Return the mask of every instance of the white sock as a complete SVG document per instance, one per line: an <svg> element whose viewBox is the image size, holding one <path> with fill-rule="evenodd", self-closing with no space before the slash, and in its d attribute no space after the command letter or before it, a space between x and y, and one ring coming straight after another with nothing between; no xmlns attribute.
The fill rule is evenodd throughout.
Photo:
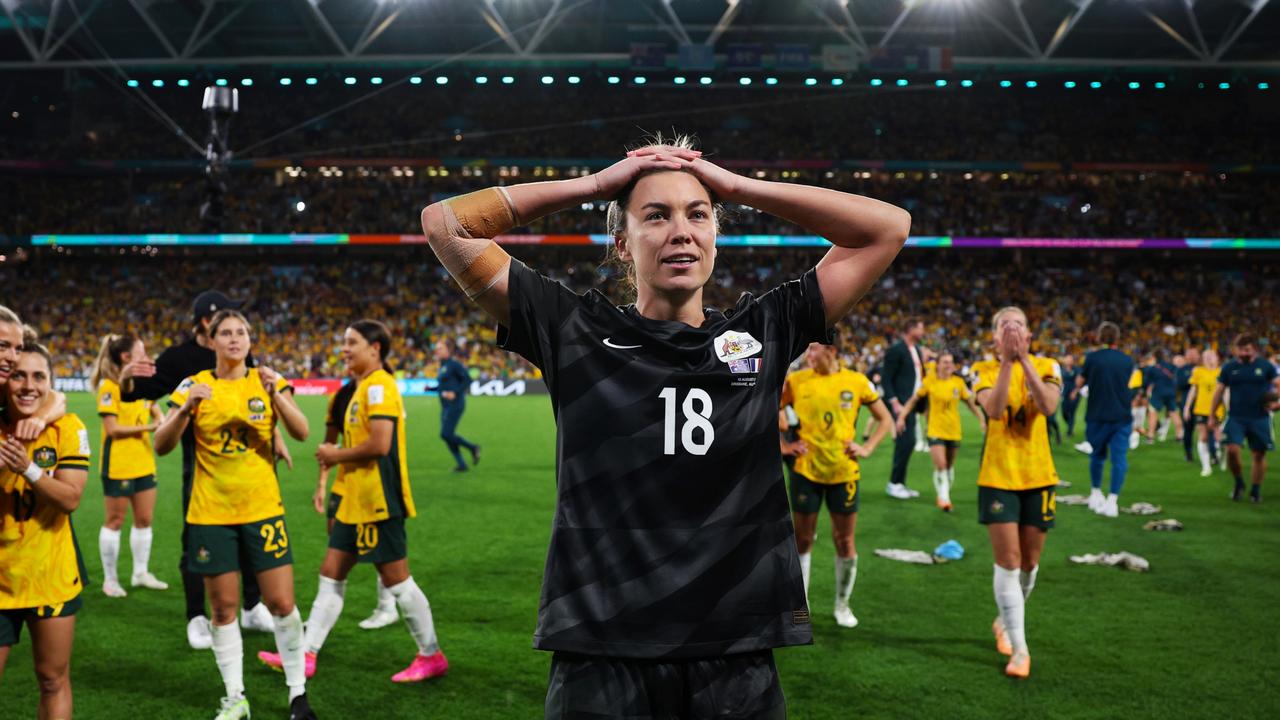
<svg viewBox="0 0 1280 720"><path fill-rule="evenodd" d="M318 653L343 610L346 582L319 576L319 587L308 617L305 634L305 647L307 652Z"/></svg>
<svg viewBox="0 0 1280 720"><path fill-rule="evenodd" d="M243 671L243 645L239 623L234 621L224 626L212 625L212 647L215 659L226 690L226 697L239 698L244 696Z"/></svg>
<svg viewBox="0 0 1280 720"><path fill-rule="evenodd" d="M811 572L811 565L812 557L811 553L800 553L799 557L802 574L804 589L807 603Z"/></svg>
<svg viewBox="0 0 1280 720"><path fill-rule="evenodd" d="M922 423L918 417L915 426L915 430L916 444L919 446L925 446L926 442L925 429Z"/></svg>
<svg viewBox="0 0 1280 720"><path fill-rule="evenodd" d="M104 583L111 584L118 584L117 567L121 534L121 530L112 530L104 526L100 529L99 542L100 556L104 572Z"/></svg>
<svg viewBox="0 0 1280 720"><path fill-rule="evenodd" d="M1019 579L1024 600L1028 599L1035 585L1038 572L1038 564L1029 573L1025 571L1020 571Z"/></svg>
<svg viewBox="0 0 1280 720"><path fill-rule="evenodd" d="M1197 441L1197 450L1199 458L1200 458L1203 472L1208 473L1211 471L1211 459L1209 449L1209 445L1207 441Z"/></svg>
<svg viewBox="0 0 1280 720"><path fill-rule="evenodd" d="M383 583L380 576L376 576L377 585L378 609L388 611L395 611L396 607L396 602L395 598Z"/></svg>
<svg viewBox="0 0 1280 720"><path fill-rule="evenodd" d="M428 598L410 576L404 581L388 589L395 598L401 614L411 634L418 646L420 655L430 656L439 651L439 647Z"/></svg>
<svg viewBox="0 0 1280 720"><path fill-rule="evenodd" d="M954 485L955 480L954 473L954 466L947 469L946 474L947 498L948 502L950 502L950 498L949 494Z"/></svg>
<svg viewBox="0 0 1280 720"><path fill-rule="evenodd" d="M133 576L137 577L149 573L148 567L152 544L153 532L151 527L141 528L133 527L130 536L130 542L133 565Z"/></svg>
<svg viewBox="0 0 1280 720"><path fill-rule="evenodd" d="M835 557L835 571L836 579L835 594L835 607L847 607L857 575L857 555L850 558Z"/></svg>
<svg viewBox="0 0 1280 720"><path fill-rule="evenodd" d="M945 484L945 470L941 470L935 469L933 472L933 482L935 489L935 494L938 500L943 501L946 495Z"/></svg>
<svg viewBox="0 0 1280 720"><path fill-rule="evenodd" d="M1024 623L1025 600L1020 582L1020 571L1016 569L1008 570L995 564L993 583L994 594L1002 622L1015 654L1027 652Z"/></svg>
<svg viewBox="0 0 1280 720"><path fill-rule="evenodd" d="M296 606L289 615L274 618L274 634L289 692L289 701L305 693L305 659L303 647L303 623L299 612Z"/></svg>

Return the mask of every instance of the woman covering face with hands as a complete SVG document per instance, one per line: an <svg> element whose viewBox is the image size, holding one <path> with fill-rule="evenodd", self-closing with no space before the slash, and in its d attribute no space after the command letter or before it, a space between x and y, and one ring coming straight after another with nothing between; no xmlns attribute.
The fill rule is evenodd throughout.
<svg viewBox="0 0 1280 720"><path fill-rule="evenodd" d="M292 398L292 388L271 368L248 368L245 362L251 346L251 328L243 315L233 309L215 313L208 331L217 360L216 367L185 379L169 397L173 407L155 435L156 450L162 455L172 451L188 426L194 427L196 464L192 496L187 513L192 570L202 575L212 612L213 652L226 689L217 720L232 720L249 716L249 705L243 694L243 648L237 616L240 572L256 574L264 601L274 618L276 644L283 658L292 718L313 718L306 698L301 618L294 604L292 556L272 450L273 428L278 421L295 440L305 440L309 423Z"/></svg>
<svg viewBox="0 0 1280 720"><path fill-rule="evenodd" d="M978 481L979 521L987 526L995 560L993 586L999 614L993 624L998 651L1010 656L1004 672L1011 677L1027 678L1031 669L1024 625L1025 603L1034 585L1047 531L1055 525L1057 475L1051 455L1046 420L1056 409L1061 393L1061 372L1056 361L1030 354L1030 334L1025 313L1018 307L1005 307L995 314L992 325L996 360L977 362L973 369L977 379L974 392L988 419Z"/></svg>

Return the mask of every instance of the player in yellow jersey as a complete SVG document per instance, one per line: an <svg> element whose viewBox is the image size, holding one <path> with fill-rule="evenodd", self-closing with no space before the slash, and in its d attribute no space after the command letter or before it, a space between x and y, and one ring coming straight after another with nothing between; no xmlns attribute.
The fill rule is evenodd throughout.
<svg viewBox="0 0 1280 720"><path fill-rule="evenodd" d="M318 462L320 472L316 490L313 496L313 505L316 511L326 515L328 532L332 532L338 509L345 491L345 470L342 464L337 464L337 476L326 500L326 487L332 467L323 463ZM358 382L351 380L342 385L330 399L326 413L326 428L324 444L336 444L342 435L347 411ZM380 575L377 579L377 605L371 615L357 624L361 629L372 630L387 626L399 619L395 598L383 584Z"/></svg>
<svg viewBox="0 0 1280 720"><path fill-rule="evenodd" d="M791 497L796 540L806 595L808 591L812 553L819 510L825 501L829 510L836 553L834 617L840 626L853 628L858 622L850 608L849 602L857 572L855 537L859 495L860 459L868 457L894 424L886 405L864 374L840 367L836 346L811 343L804 354L809 368L792 373L785 379L781 399L782 408L791 407L799 420L798 440L782 443L783 454L795 457L791 478ZM864 444L856 443L856 422L860 407L869 407L878 424L869 441Z"/></svg>
<svg viewBox="0 0 1280 720"><path fill-rule="evenodd" d="M23 324L19 316L6 306L0 305L0 383L6 381L18 360L20 350L24 344L35 344L39 341L35 330ZM14 436L23 441L34 440L47 426L52 424L66 413L66 399L64 394L53 389L46 396L39 411L19 421L14 430ZM0 393L0 410L3 410L3 395Z"/></svg>
<svg viewBox="0 0 1280 720"><path fill-rule="evenodd" d="M985 433L985 419L964 379L955 373L954 356L949 352L943 352L938 357L934 373L926 375L920 387L906 405L897 423L897 432L905 432L905 418L920 402L928 402L927 438L934 466L933 482L935 489L937 506L947 513L952 510L950 490L954 483L954 464L962 436L961 422L958 406L963 401L978 419Z"/></svg>
<svg viewBox="0 0 1280 720"><path fill-rule="evenodd" d="M993 587L999 615L993 625L999 651L1011 655L1004 672L1015 679L1029 677L1030 659L1024 628L1025 603L1034 586L1047 531L1054 525L1058 479L1050 451L1046 420L1056 409L1061 395L1061 372L1056 361L1029 353L1030 334L1025 313L1017 307L1006 307L996 312L992 323L996 360L975 363L975 394L988 419L979 475L979 520L987 526L995 561Z"/></svg>
<svg viewBox="0 0 1280 720"><path fill-rule="evenodd" d="M123 524L129 508L133 507L134 519L130 537L130 547L133 559L132 586L163 590L169 586L155 577L148 568L152 542L152 523L156 497L156 464L150 437L164 415L150 400L122 401L119 380L120 367L136 358L146 356L144 343L133 334L105 335L90 376L90 384L97 392L97 411L102 420L103 429L100 460L105 510L104 522L99 535L99 552L104 571L103 593L110 597L123 597L127 594L117 578L117 565Z"/></svg>
<svg viewBox="0 0 1280 720"><path fill-rule="evenodd" d="M5 409L0 419L0 677L25 624L31 630L35 670L41 691L37 718L72 718L70 667L75 625L85 579L82 562L75 541L70 515L78 506L87 480L90 449L87 430L78 417L70 413L43 428L35 440L22 442L13 435L18 424L33 417L52 391L52 359L41 345L26 342L9 367L0 395ZM13 707L11 701L4 704L6 718L32 714Z"/></svg>
<svg viewBox="0 0 1280 720"><path fill-rule="evenodd" d="M278 421L295 440L304 440L308 433L307 419L295 403L290 385L269 367L250 368L245 364L251 345L251 327L237 310L220 310L213 317L208 332L216 358L216 367L187 378L169 395L172 408L155 435L156 451L163 455L173 451L188 426L193 428L196 464L191 501L187 513L192 570L203 575L212 614L213 653L227 692L215 720L235 720L249 716L249 705L243 694L243 646L237 617L240 571L255 573L264 601L274 618L275 642L283 657L292 719L314 718L305 695L302 619L295 605L291 550L274 462L273 429Z"/></svg>
<svg viewBox="0 0 1280 720"><path fill-rule="evenodd" d="M428 600L410 573L404 522L417 514L409 484L404 425L404 403L387 363L392 339L385 325L375 320L358 320L345 329L342 353L349 373L357 384L346 414L343 430L343 448L328 443L320 445L315 456L322 465L343 465L345 489L319 576L319 589L306 624L307 672L314 673L316 657L343 610L346 578L358 562L373 563L383 583L394 596L419 651L410 665L390 678L396 682L416 682L447 673L448 663L439 647ZM281 661L277 654L262 652L258 657L269 666L280 667Z"/></svg>
<svg viewBox="0 0 1280 720"><path fill-rule="evenodd" d="M1207 477L1212 474L1212 465L1217 462L1218 447L1216 431L1210 427L1209 419L1213 406L1213 397L1217 387L1220 372L1219 359L1216 351L1209 349L1202 354L1202 364L1193 369L1190 379L1190 387L1185 404L1185 415L1191 419L1191 426L1197 429L1197 451L1201 464L1201 477ZM1218 419L1220 423L1225 417L1224 406L1219 406Z"/></svg>

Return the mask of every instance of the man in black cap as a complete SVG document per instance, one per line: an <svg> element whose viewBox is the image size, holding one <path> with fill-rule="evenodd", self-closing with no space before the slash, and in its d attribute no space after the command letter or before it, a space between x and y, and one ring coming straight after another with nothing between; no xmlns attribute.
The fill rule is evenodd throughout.
<svg viewBox="0 0 1280 720"><path fill-rule="evenodd" d="M126 365L121 370L122 400L133 401L142 399L157 400L166 396L186 378L204 370L213 370L216 365L216 355L210 344L207 329L216 311L227 309L238 309L243 303L231 299L219 291L209 290L198 294L193 305L193 336L180 344L166 348L155 361L143 357ZM183 526L180 565L188 622L187 630L189 643L193 649L206 649L212 646L210 623L206 612L203 576L189 571L187 565L188 553L186 513L191 499L195 459L193 427L189 426L182 437ZM260 600L260 591L253 573L245 573L243 579L244 610L241 623L244 628L272 633L274 624L270 613ZM292 461L278 433L275 444L277 453L292 469ZM250 367L255 364L251 356L248 360Z"/></svg>

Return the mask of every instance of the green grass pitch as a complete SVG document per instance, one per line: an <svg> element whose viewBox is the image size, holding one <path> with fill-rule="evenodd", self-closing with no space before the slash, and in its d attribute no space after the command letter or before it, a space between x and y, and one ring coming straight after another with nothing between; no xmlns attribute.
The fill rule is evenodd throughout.
<svg viewBox="0 0 1280 720"><path fill-rule="evenodd" d="M934 509L928 456L913 455L909 482L923 497L903 503L883 494L892 448L886 443L865 464L857 540L861 559L852 605L862 624L852 631L837 627L830 615L834 582L829 525L823 517L814 556L811 594L815 644L776 652L791 718L1145 717L1280 717L1280 610L1280 472L1268 473L1272 494L1261 506L1229 502L1227 474L1202 479L1174 441L1135 451L1124 501L1155 502L1187 526L1183 533L1144 532L1140 516L1105 520L1080 507L1059 506L1057 530L1051 531L1027 617L1034 672L1027 682L1007 680L992 641L991 555L974 507L979 434L966 413L966 437L957 468L956 511L949 516ZM414 655L414 644L401 623L372 633L355 626L374 605L374 571L359 566L349 580L345 613L331 635L308 691L321 718L540 718L550 656L530 648L554 498L554 428L547 398L473 398L459 430L485 447L482 464L469 475L449 474L450 460L438 436L438 404L433 398L408 400L411 478L420 515L409 523L411 567L430 600L450 671L445 678L403 687L389 681ZM211 653L188 649L176 564L179 552L179 451L162 460L152 569L172 586L168 592L133 591L123 600L103 597L96 539L103 512L96 460L75 523L92 579L79 620L72 670L77 718L211 718L223 689ZM312 453L322 432L323 399L303 398L313 438L292 448L298 466L281 477L294 556L298 604L305 618L316 589L316 575L326 543L323 518L309 507L316 469ZM275 648L270 634L245 633L245 680L256 718L286 717L284 678L257 663L256 651ZM33 717L37 695L26 632L4 673L0 717ZM923 568L875 557L874 548L930 549L954 537L969 553L960 562ZM1151 560L1148 575L1068 563L1071 553L1133 551ZM1063 493L1088 493L1087 458L1065 446L1054 449L1060 475L1075 485ZM100 427L90 395L76 394L70 407L89 424L96 453ZM121 577L128 579L128 542L122 542Z"/></svg>

